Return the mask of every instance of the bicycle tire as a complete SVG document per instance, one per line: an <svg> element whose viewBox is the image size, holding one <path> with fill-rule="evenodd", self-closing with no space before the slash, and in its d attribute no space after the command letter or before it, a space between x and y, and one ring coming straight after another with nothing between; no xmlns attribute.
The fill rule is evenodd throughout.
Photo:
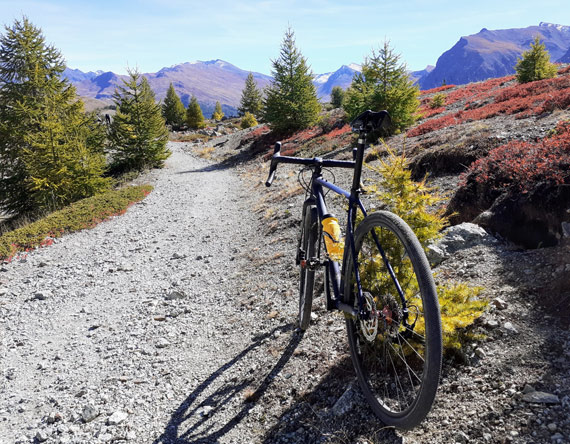
<svg viewBox="0 0 570 444"><path fill-rule="evenodd" d="M310 318L312 305L314 286L314 281L315 269L312 270L300 263L299 305L299 326L302 331L306 330L310 323ZM302 230L301 237L301 247L305 254L305 259L315 258L316 254L316 248L318 232L317 228L318 220L316 205L306 205L301 226Z"/></svg>
<svg viewBox="0 0 570 444"><path fill-rule="evenodd" d="M390 212L378 211L368 215L358 226L354 234L355 254L367 305L382 313L382 317L376 315L376 329L374 329L374 315L368 321L347 317L346 322L351 357L362 390L373 411L385 425L408 430L418 425L429 412L435 398L441 370L442 352L441 320L436 290L432 274L423 249L412 230L401 218ZM349 253L345 272L344 302L358 308L358 301L354 273L353 256ZM378 240L401 285L408 306L407 325L404 320L406 316L399 293L377 246ZM377 241L373 239L372 232L376 233Z"/></svg>

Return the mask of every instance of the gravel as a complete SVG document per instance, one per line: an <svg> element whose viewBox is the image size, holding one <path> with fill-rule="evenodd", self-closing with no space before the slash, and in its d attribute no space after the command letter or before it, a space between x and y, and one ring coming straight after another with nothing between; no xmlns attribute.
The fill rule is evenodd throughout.
<svg viewBox="0 0 570 444"><path fill-rule="evenodd" d="M51 247L34 251L0 267L0 443L92 443L124 441L139 443L456 443L570 443L570 337L567 326L540 305L541 285L570 270L568 250L519 251L499 242L486 242L450 254L436 269L438 276L486 287L483 296L493 301L476 328L482 339L467 346L464 357L445 360L440 389L432 412L419 427L406 433L387 429L376 420L360 394L348 352L342 316L325 310L322 296L316 297L310 329L303 335L296 327L297 281L294 252L303 194L294 191L295 177L282 170L271 189L265 190L266 168L257 159L247 160L247 150L228 135L216 147L216 158L206 161L194 155L199 146L171 142L172 155L165 169L152 172L142 179L155 185L153 193L123 214L91 229L58 239Z"/></svg>

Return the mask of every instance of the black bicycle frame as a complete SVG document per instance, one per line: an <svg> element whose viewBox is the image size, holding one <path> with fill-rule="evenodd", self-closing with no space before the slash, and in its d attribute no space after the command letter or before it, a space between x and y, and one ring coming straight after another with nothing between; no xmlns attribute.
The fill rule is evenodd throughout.
<svg viewBox="0 0 570 444"><path fill-rule="evenodd" d="M357 147L353 151L353 161L344 161L318 158L300 158L284 156L280 156L280 142L276 147L271 166L269 177L265 185L270 186L273 180L277 163L286 163L306 165L314 167L311 180L311 192L307 201L316 205L318 213L319 225L328 213L325 201L323 188L326 188L348 199L348 209L346 231L347 246L345 242L343 257L342 269L339 269L339 264L330 257L323 263L327 268L326 279L332 286L334 297L330 295L329 285L325 282L325 289L328 309L338 309L352 316L367 320L370 314L365 308L354 240L354 234L357 209L360 209L366 218L367 213L360 197L360 184L365 144L366 133L360 131ZM352 255L356 283L358 291L358 310L343 301L343 295L345 268L349 258L348 254ZM347 168L354 169L353 184L349 192L324 179L322 175L322 169L327 167L336 168ZM404 316L404 323L407 323L407 303L402 289L376 234L372 232L373 238L375 242L402 301Z"/></svg>

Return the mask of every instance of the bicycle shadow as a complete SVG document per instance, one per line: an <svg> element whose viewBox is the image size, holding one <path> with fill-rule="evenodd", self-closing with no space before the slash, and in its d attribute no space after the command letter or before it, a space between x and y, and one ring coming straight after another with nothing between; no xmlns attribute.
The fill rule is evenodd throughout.
<svg viewBox="0 0 570 444"><path fill-rule="evenodd" d="M245 389L253 385L254 378L246 377L239 381L237 376L232 377L233 384L224 382L234 367L248 355L260 347L265 340L273 337L276 332L283 333L293 331L294 327L291 323L276 328L265 334L257 336L252 344L216 370L194 390L188 396L173 414L164 431L152 444L195 444L216 442L242 421L255 406L256 402L244 402L242 395ZM263 379L254 391L248 394L248 398L253 401L259 399L267 390L289 360L303 336L303 332L294 331L282 354L271 370ZM213 418L217 415L223 417L228 414L227 409L232 402L242 403L237 412L219 428L215 429Z"/></svg>
<svg viewBox="0 0 570 444"><path fill-rule="evenodd" d="M288 409L281 414L276 424L267 431L262 444L269 444L294 442L313 443L355 443L380 442L386 444L403 444L403 438L397 435L394 429L383 425L374 414L367 403L358 386L350 356L347 355L329 368L327 372L311 390L297 395L295 400Z"/></svg>

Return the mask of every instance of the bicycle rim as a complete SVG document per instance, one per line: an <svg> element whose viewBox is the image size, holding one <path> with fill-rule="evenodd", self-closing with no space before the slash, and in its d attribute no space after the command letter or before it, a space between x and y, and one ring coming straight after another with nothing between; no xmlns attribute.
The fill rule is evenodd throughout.
<svg viewBox="0 0 570 444"><path fill-rule="evenodd" d="M310 323L310 318L314 287L314 279L315 271L301 264L300 271L299 296L299 326L302 330L306 330ZM315 205L308 205L305 209L305 214L302 223L301 247L304 252L305 260L316 257L317 227L317 211Z"/></svg>

